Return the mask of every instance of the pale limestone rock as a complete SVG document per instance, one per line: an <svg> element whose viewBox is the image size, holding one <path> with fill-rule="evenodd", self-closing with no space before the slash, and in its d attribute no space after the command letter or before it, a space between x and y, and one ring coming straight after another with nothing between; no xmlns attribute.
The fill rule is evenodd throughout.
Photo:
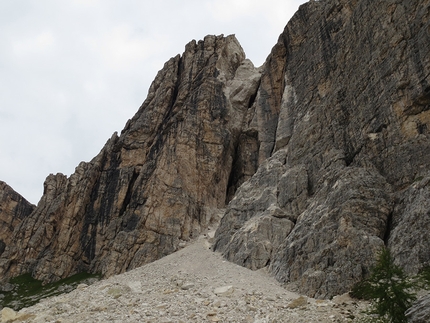
<svg viewBox="0 0 430 323"><path fill-rule="evenodd" d="M183 282L185 283L181 284L180 288L183 290L187 290L192 289L195 285L194 283L190 282Z"/></svg>
<svg viewBox="0 0 430 323"><path fill-rule="evenodd" d="M230 285L226 286L219 287L214 289L214 294L221 297L224 297L232 295L234 291L234 287Z"/></svg>
<svg viewBox="0 0 430 323"><path fill-rule="evenodd" d="M289 105L297 104L297 97L295 93L295 89L285 76L285 86L283 92L279 116L279 120L277 125L276 136L275 149L277 150L287 145L291 137L293 132L294 121L294 117L289 115L290 111L288 108Z"/></svg>
<svg viewBox="0 0 430 323"><path fill-rule="evenodd" d="M346 294L338 295L334 296L332 300L333 303L341 305L344 304L349 303L354 301L348 293L344 293Z"/></svg>
<svg viewBox="0 0 430 323"><path fill-rule="evenodd" d="M127 285L130 289L132 292L137 293L141 293L142 291L142 285L141 281L131 281L127 283Z"/></svg>
<svg viewBox="0 0 430 323"><path fill-rule="evenodd" d="M6 307L5 307L1 310L0 315L1 313L1 323L10 322L16 319L18 315L13 309Z"/></svg>

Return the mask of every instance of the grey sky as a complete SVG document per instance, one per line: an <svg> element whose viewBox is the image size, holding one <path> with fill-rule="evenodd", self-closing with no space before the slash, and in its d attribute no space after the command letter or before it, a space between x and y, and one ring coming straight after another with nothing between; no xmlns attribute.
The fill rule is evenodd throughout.
<svg viewBox="0 0 430 323"><path fill-rule="evenodd" d="M277 40L287 22L304 0L163 0L151 1L139 0L1 0L0 6L0 123L2 132L0 139L0 179L6 182L32 203L37 203L42 195L44 180L48 174L60 172L69 176L81 161L89 161L97 154L114 131L121 131L127 120L132 117L146 97L149 86L158 71L169 58L183 52L186 43L194 39L199 40L208 34L235 34L250 59L258 66L262 64Z"/></svg>

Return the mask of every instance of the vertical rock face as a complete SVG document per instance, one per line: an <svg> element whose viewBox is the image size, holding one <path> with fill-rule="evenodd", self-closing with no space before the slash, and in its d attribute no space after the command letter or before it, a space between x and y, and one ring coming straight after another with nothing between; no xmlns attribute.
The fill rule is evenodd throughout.
<svg viewBox="0 0 430 323"><path fill-rule="evenodd" d="M430 1L353 0L310 1L303 5L287 25L263 70L257 104L264 101L265 75L271 75L271 102L258 111L272 111L277 129L273 132L267 131L260 147L260 158L271 156L250 180L241 187L227 209L215 238L215 249L221 251L230 260L253 269L268 266L279 280L296 284L300 291L314 297L328 297L345 292L366 274L374 260L375 251L385 244L392 250L396 262L412 273L430 263L429 245L430 237L429 217L430 113Z"/></svg>
<svg viewBox="0 0 430 323"><path fill-rule="evenodd" d="M15 228L27 217L31 214L35 207L16 192L8 185L4 182L0 181L0 256L8 245L12 242L12 235Z"/></svg>
<svg viewBox="0 0 430 323"><path fill-rule="evenodd" d="M110 275L140 266L177 250L180 241L191 239L210 224L218 208L224 208L228 191L233 194L236 187L251 176L257 167L257 153L246 149L255 146L254 135L243 135L243 129L248 129L249 110L259 86L260 74L249 61L234 36L208 36L202 41L188 43L183 55L170 59L156 77L149 90L148 96L134 117L128 121L120 136L114 133L98 155L90 163L81 163L69 179L60 174L48 176L43 196L32 216L23 220L14 237L14 245L6 249L1 260L1 276L8 277L29 271L38 279L53 281L83 270ZM231 175L233 167L239 176Z"/></svg>

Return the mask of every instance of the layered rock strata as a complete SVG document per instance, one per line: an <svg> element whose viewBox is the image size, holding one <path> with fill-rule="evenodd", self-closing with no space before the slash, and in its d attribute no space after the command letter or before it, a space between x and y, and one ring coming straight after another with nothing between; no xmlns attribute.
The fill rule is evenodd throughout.
<svg viewBox="0 0 430 323"><path fill-rule="evenodd" d="M30 203L8 185L4 182L0 181L0 257L6 247L10 245L13 241L12 237L14 230L25 218L31 214L35 207L34 205Z"/></svg>
<svg viewBox="0 0 430 323"><path fill-rule="evenodd" d="M376 250L386 245L391 249L397 263L413 274L430 263L429 197L430 133L430 1L407 1L334 0L330 1L312 1L302 5L286 27L270 56L279 57L275 88L280 89L281 99L273 102L272 110L278 112L273 154L262 164L253 178L243 185L229 205L216 235L215 248L230 260L253 269L269 266L271 272L281 281L295 284L301 292L320 299L349 291L350 286L364 277L373 263ZM270 64L262 74L270 73Z"/></svg>
<svg viewBox="0 0 430 323"><path fill-rule="evenodd" d="M120 136L115 133L107 142L99 154L89 163L82 162L69 178L61 174L47 176L43 197L32 214L21 222L13 237L14 244L7 247L1 259L0 276L5 278L27 272L46 282L54 281L81 271L98 272L107 276L125 271L160 258L177 250L182 242L194 238L213 221L218 220L218 209L224 207L228 193L233 194L237 186L255 172L258 160L257 152L246 149L254 146L258 130L248 131L248 124L254 113L251 108L260 82L260 73L246 57L235 36L208 36L202 41L188 43L182 56L171 58L156 77L149 90L148 96L134 117L128 121Z"/></svg>

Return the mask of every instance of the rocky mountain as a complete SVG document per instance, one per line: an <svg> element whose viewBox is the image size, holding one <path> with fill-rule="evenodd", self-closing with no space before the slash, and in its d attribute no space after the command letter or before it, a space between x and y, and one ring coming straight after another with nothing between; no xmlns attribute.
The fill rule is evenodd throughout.
<svg viewBox="0 0 430 323"><path fill-rule="evenodd" d="M0 256L0 278L5 279L27 272L44 281L54 281L81 271L98 272L108 276L135 268L172 253L222 218L213 247L231 261L252 269L267 268L279 281L292 284L302 293L318 298L326 298L348 291L351 285L364 277L375 260L375 252L384 245L389 247L398 264L412 274L430 264L429 242L430 186L430 1L374 0L323 0L304 3L290 21L262 67L254 68L234 36L208 36L202 41L188 43L184 53L169 60L152 83L147 98L119 136L115 133L92 161L80 164L69 178L61 174L47 176L43 196L35 209L17 222Z"/></svg>

